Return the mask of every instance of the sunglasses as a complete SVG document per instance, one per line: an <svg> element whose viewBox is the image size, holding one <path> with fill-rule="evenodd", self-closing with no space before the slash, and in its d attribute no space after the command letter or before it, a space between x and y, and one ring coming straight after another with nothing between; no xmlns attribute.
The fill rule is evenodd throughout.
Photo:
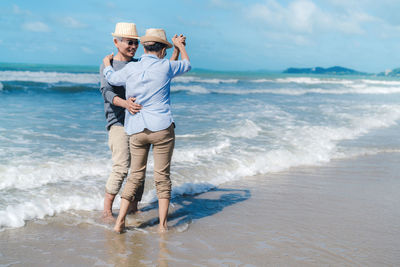
<svg viewBox="0 0 400 267"><path fill-rule="evenodd" d="M139 42L138 40L123 40L121 41L126 43L126 44L130 46L133 45L138 46Z"/></svg>

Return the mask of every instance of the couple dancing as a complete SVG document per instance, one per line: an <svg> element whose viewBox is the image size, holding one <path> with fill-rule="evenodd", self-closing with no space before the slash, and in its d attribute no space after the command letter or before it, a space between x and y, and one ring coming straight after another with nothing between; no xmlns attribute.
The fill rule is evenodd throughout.
<svg viewBox="0 0 400 267"><path fill-rule="evenodd" d="M101 86L100 90L103 95L108 134L108 144L111 151L113 164L111 173L106 184L103 217L106 221L114 221L112 214L112 204L125 178L129 174L121 195L121 202L120 211L113 230L121 234L125 227L125 218L128 212L136 212L138 203L141 199L144 189L145 175L149 150L153 146L154 166L154 179L157 193L159 208L159 232L167 231L167 218L171 191L170 168L175 139L174 130L175 126L171 112L170 95L170 83L172 78L189 71L191 67L185 47L187 37L175 35L172 39L172 44L167 40L165 31L161 29L147 29L144 36L138 37L135 23L117 23L115 30L112 34L118 53L106 56L100 69L101 81ZM139 39L143 46L144 53L139 60L133 58L139 45ZM170 60L165 59L167 49L174 47ZM177 59L181 53L181 60Z"/></svg>

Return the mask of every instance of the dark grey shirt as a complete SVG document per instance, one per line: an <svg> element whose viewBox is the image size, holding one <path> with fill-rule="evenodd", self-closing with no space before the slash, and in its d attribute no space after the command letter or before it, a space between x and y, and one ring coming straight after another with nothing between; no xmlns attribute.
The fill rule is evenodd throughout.
<svg viewBox="0 0 400 267"><path fill-rule="evenodd" d="M114 105L112 103L115 96L125 99L125 87L121 86L112 86L104 79L103 72L104 66L105 65L101 64L100 69L100 75L101 79L100 90L102 94L104 101L104 107L105 115L107 122L106 127L108 131L112 125L118 125L123 126L124 124L125 113L125 109ZM123 61L113 60L111 63L115 71L123 68L129 62ZM132 61L137 61L137 59L132 59Z"/></svg>

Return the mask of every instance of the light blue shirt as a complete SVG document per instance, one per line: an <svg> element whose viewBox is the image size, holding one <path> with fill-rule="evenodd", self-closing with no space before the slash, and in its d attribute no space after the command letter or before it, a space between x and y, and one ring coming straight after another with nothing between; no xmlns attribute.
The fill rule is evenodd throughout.
<svg viewBox="0 0 400 267"><path fill-rule="evenodd" d="M125 67L118 71L114 71L111 66L106 67L103 72L104 76L111 85L118 86L126 86L126 100L130 97L135 97L138 104L142 105L142 109L137 113L133 115L127 110L125 110L125 120L124 125L126 133L130 135L141 132L145 129L155 132L166 129L174 122L171 111L170 96L170 84L173 77L184 73L190 70L191 66L188 60L171 61L166 59L159 59L156 55L144 54L138 62L130 62Z"/></svg>

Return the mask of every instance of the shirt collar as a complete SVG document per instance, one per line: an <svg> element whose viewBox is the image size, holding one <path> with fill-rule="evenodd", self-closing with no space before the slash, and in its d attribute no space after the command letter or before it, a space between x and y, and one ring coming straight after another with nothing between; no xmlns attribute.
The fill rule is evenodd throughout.
<svg viewBox="0 0 400 267"><path fill-rule="evenodd" d="M148 57L156 59L160 59L155 55L151 54L143 54L141 57L141 58Z"/></svg>

